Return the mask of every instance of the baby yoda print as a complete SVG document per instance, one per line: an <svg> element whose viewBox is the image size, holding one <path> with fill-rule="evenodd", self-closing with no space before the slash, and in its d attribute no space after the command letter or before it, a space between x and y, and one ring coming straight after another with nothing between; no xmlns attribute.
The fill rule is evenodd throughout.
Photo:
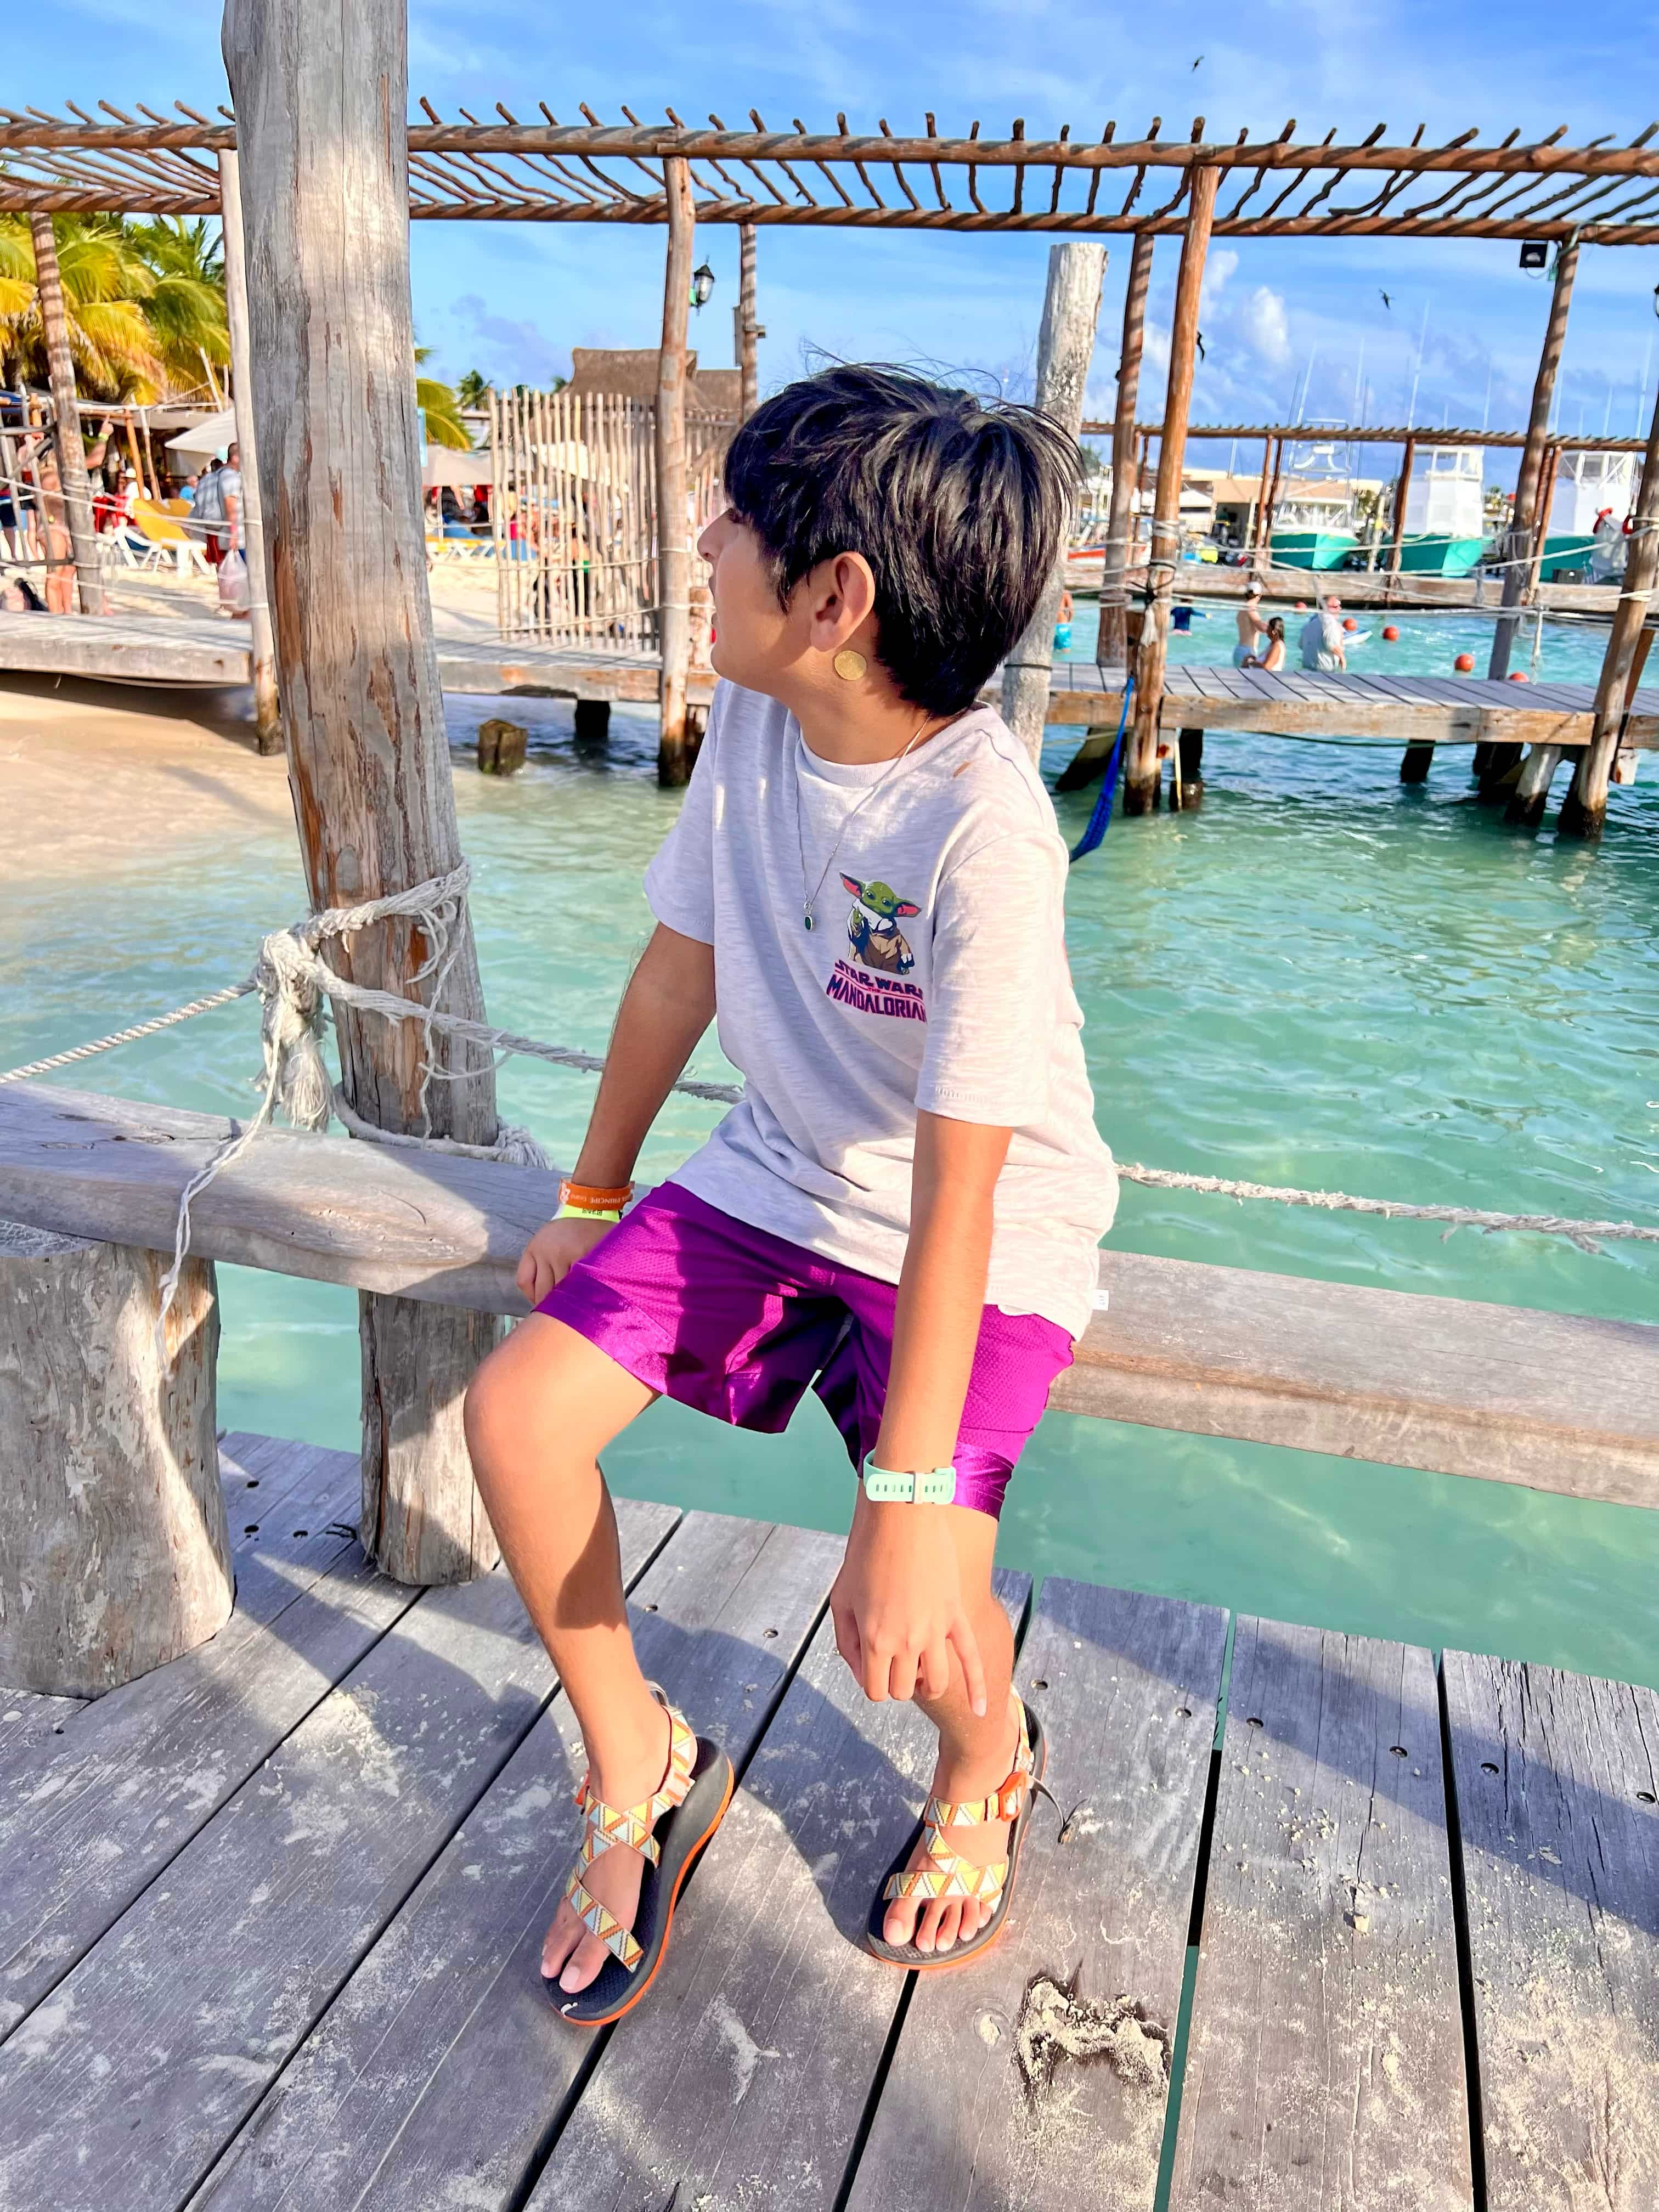
<svg viewBox="0 0 1659 2212"><path fill-rule="evenodd" d="M844 873L840 877L845 889L853 895L854 902L848 918L847 934L854 958L862 966L881 973L899 975L909 975L915 964L912 948L896 926L899 919L915 915L921 910L915 903L900 899L889 885L877 879L864 883Z"/></svg>

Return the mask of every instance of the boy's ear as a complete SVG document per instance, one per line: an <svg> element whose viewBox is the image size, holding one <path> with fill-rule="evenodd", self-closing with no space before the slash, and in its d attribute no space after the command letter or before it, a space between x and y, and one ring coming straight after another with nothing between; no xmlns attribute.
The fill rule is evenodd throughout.
<svg viewBox="0 0 1659 2212"><path fill-rule="evenodd" d="M921 909L917 904L908 902L899 902L896 908L896 916L908 918L918 915Z"/></svg>
<svg viewBox="0 0 1659 2212"><path fill-rule="evenodd" d="M842 872L840 878L844 888L855 897L861 897L864 888L862 883Z"/></svg>

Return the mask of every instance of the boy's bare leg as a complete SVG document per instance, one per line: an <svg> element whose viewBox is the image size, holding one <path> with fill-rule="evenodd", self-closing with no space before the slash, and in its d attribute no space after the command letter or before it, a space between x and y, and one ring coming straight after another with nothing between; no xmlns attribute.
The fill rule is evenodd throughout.
<svg viewBox="0 0 1659 2212"><path fill-rule="evenodd" d="M916 1701L939 1730L939 1756L932 1786L933 1795L956 1802L988 1796L1004 1781L1013 1765L1018 1735L1011 1700L1014 1639L1008 1619L990 1586L998 1522L988 1514L967 1507L944 1509L957 1548L962 1587L982 1662L987 1692L985 1717L974 1716L959 1662L952 1652L950 1689L943 1698L931 1699L918 1692ZM943 1951L972 1938L991 1911L972 1899L896 1899L888 1908L883 1931L887 1942L896 1944L913 1941L923 1952ZM1008 1823L997 1822L948 1830L945 1839L963 1858L979 1865L1006 1856ZM909 1863L922 1863L920 1848Z"/></svg>
<svg viewBox="0 0 1659 2212"><path fill-rule="evenodd" d="M599 1453L656 1395L577 1333L550 1316L535 1314L517 1327L480 1370L466 1397L466 1431L475 1474L512 1577L558 1673L582 1731L595 1795L622 1808L649 1797L664 1780L669 1757L669 1723L641 1674L629 1632L614 1511L596 1460ZM563 1901L543 1947L543 1970L574 1994L595 1978L608 1954ZM590 1892L629 1926L637 1905L642 1862L632 1849L618 1846L605 1852L584 1877Z"/></svg>

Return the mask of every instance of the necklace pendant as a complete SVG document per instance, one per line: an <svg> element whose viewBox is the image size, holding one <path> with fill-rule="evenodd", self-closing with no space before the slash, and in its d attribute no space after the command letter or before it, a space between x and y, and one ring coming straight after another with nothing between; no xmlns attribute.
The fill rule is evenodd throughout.
<svg viewBox="0 0 1659 2212"><path fill-rule="evenodd" d="M812 933L815 927L815 919L811 906L808 904L803 908L803 916L805 930L809 933Z"/></svg>

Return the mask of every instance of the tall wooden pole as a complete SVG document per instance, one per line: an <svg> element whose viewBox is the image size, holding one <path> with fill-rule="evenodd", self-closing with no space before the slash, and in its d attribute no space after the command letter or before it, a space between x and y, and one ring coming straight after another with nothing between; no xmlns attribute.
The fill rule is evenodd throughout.
<svg viewBox="0 0 1659 2212"><path fill-rule="evenodd" d="M404 0L229 0L222 37L241 157L253 407L290 784L312 902L319 908L398 893L458 868L461 855L431 619L422 520L408 246ZM465 1383L499 1334L494 1319L396 1297L365 1295L359 1302L363 1395L363 1544L386 1571L407 1583L458 1581L494 1564L497 1550L471 1480L460 1417ZM498 1133L490 1055L430 1038L432 1062L464 1077L422 1085L422 1027L334 1008L344 1092L360 1117L381 1127L491 1144ZM330 945L331 958L354 980L477 1018L484 1005L465 908L454 915L440 970L416 983L438 947L415 921L379 922Z"/></svg>
<svg viewBox="0 0 1659 2212"><path fill-rule="evenodd" d="M1406 517L1416 448L1416 437L1408 434L1404 445L1401 465L1395 489L1388 571L1390 591L1400 573Z"/></svg>
<svg viewBox="0 0 1659 2212"><path fill-rule="evenodd" d="M76 380L52 221L49 214L33 213L30 218L39 309L46 343L55 427L55 455L82 613L102 614L106 609L93 516L92 500L80 427Z"/></svg>
<svg viewBox="0 0 1659 2212"><path fill-rule="evenodd" d="M1152 270L1154 240L1150 234L1134 234L1124 306L1112 449L1112 482L1099 607L1097 662L1103 666L1123 667L1127 663L1127 579L1138 476L1138 445L1135 421L1144 337L1145 313Z"/></svg>
<svg viewBox="0 0 1659 2212"><path fill-rule="evenodd" d="M1255 555L1264 543L1262 533L1266 521L1270 484L1273 441L1271 436L1264 437L1262 466L1258 495L1250 519L1248 549ZM1266 564L1258 560L1255 564L1259 568Z"/></svg>
<svg viewBox="0 0 1659 2212"><path fill-rule="evenodd" d="M1218 169L1206 163L1193 170L1172 322L1169 375L1160 447L1149 563L1150 602L1139 648L1132 737L1127 747L1124 766L1125 812L1143 815L1156 807L1158 787L1158 741L1174 577L1179 557L1179 504L1194 362L1200 300L1219 174Z"/></svg>
<svg viewBox="0 0 1659 2212"><path fill-rule="evenodd" d="M233 400L242 483L240 514L249 600L249 623L258 750L267 755L283 749L276 679L275 646L270 605L251 362L251 346L239 155L233 149L218 154L228 319L232 362Z"/></svg>
<svg viewBox="0 0 1659 2212"><path fill-rule="evenodd" d="M1528 429L1518 475L1510 532L1505 544L1502 609L1518 609L1526 595L1531 544L1555 381L1565 340L1578 250L1571 239L1558 252L1550 311L1535 380ZM1506 614L1495 623L1488 677L1500 680L1507 676L1518 614Z"/></svg>
<svg viewBox="0 0 1659 2212"><path fill-rule="evenodd" d="M1093 356L1106 257L1105 246L1091 242L1069 241L1051 246L1037 358L1035 407L1059 424L1074 441L1080 433L1086 383ZM1040 758L1050 679L1054 629L1065 581L1067 546L1063 538L1030 622L1003 671L1002 714L1014 736L1025 745L1035 764Z"/></svg>
<svg viewBox="0 0 1659 2212"><path fill-rule="evenodd" d="M667 156L663 164L668 218L662 330L655 416L657 587L661 662L659 778L663 785L683 785L690 777L696 748L687 729L686 695L690 649L690 550L688 544L686 442L687 331L693 254L694 215L689 164L682 156Z"/></svg>
<svg viewBox="0 0 1659 2212"><path fill-rule="evenodd" d="M1627 549L1625 573L1599 680L1590 741L1581 754L1557 824L1559 835L1599 837L1604 823L1608 788L1622 723L1628 708L1635 675L1639 674L1638 647L1659 574L1659 403L1656 401Z"/></svg>
<svg viewBox="0 0 1659 2212"><path fill-rule="evenodd" d="M737 310L738 363L740 372L740 419L746 421L758 405L757 340L763 333L757 322L756 226L752 223L739 224L739 299Z"/></svg>

